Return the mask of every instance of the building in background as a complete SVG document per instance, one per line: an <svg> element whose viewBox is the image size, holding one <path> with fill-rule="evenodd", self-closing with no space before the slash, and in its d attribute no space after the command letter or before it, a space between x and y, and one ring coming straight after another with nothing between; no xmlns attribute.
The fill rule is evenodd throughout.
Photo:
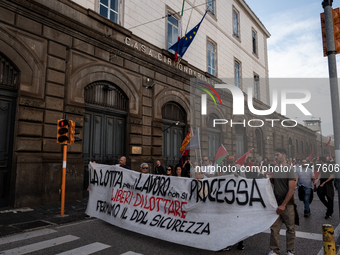
<svg viewBox="0 0 340 255"><path fill-rule="evenodd" d="M329 136L327 137L322 135L321 122L322 122L320 117L317 121L317 119L313 120L314 119L308 120L303 120L305 126L312 130L316 133L317 137L317 141L316 148L317 155L323 156L330 155L328 156L333 156L335 155L334 144L334 136Z"/></svg>
<svg viewBox="0 0 340 255"><path fill-rule="evenodd" d="M174 64L174 54L167 49L177 40L182 0L170 1L95 0L91 1L47 0L2 0L0 4L0 126L1 133L0 144L0 206L12 206L17 207L55 202L60 200L62 148L56 142L57 120L67 117L82 124L82 142L68 146L66 200L80 199L85 193L88 184L87 163L94 160L106 164L116 164L121 156L125 155L131 168L137 170L142 162L147 162L152 170L158 158L167 165L177 163L180 157L179 148L190 127L200 128L202 154L212 157L222 142L229 153L238 156L254 147L252 157L272 156L274 147L284 147L289 149L289 156L304 157L317 150L316 133L301 125L288 130L281 125L254 128L247 125L212 127L213 118L228 119L239 122L260 118L246 110L245 116L232 116L232 97L229 91L218 90L225 105L221 107L209 107L207 115L193 120L190 110L190 79L195 77L206 83L222 83L222 78L228 78L245 92L251 86L255 109L267 109L269 102L267 40L270 35L264 26L243 0L213 1L185 1L182 35L200 21L207 7L211 7L193 42L179 64ZM262 118L285 120L286 118L277 113Z"/></svg>

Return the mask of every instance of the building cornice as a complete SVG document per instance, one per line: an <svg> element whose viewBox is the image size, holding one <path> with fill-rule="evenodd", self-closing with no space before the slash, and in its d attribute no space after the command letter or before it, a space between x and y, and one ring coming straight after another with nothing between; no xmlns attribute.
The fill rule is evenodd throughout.
<svg viewBox="0 0 340 255"><path fill-rule="evenodd" d="M258 26L267 37L268 38L272 35L269 32L260 20L244 0L235 0L244 10L254 22L254 23L258 25Z"/></svg>

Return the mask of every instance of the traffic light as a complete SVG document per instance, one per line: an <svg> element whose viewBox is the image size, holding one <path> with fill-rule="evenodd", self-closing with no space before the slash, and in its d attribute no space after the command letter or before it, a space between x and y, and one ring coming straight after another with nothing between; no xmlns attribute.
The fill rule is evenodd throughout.
<svg viewBox="0 0 340 255"><path fill-rule="evenodd" d="M64 119L59 119L57 123L57 143L62 144L67 144L68 139L68 135L69 129L68 130L69 121Z"/></svg>
<svg viewBox="0 0 340 255"><path fill-rule="evenodd" d="M337 9L332 9L333 26L334 36L335 48L336 54L340 53L340 21L339 8L335 8ZM324 56L327 56L327 49L326 30L324 13L321 13L320 16L321 20L322 36L323 44L323 48Z"/></svg>
<svg viewBox="0 0 340 255"><path fill-rule="evenodd" d="M80 134L80 131L75 129L81 127L79 123L73 122L75 121L70 120L69 123L70 121L69 125L70 129L69 134L69 143L67 144L73 144L75 142L80 141L82 140L78 137L75 137L75 135Z"/></svg>
<svg viewBox="0 0 340 255"><path fill-rule="evenodd" d="M340 21L339 8L337 8L332 10L333 20L334 39L335 43L335 51L337 52L336 54L340 53Z"/></svg>

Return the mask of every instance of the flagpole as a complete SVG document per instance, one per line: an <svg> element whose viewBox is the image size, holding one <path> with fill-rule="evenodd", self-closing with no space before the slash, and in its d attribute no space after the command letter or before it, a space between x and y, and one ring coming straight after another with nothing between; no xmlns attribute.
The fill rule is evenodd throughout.
<svg viewBox="0 0 340 255"><path fill-rule="evenodd" d="M195 161L197 162L198 161L197 156L197 151L195 147ZM190 128L192 133L193 133L193 131L192 127Z"/></svg>
<svg viewBox="0 0 340 255"><path fill-rule="evenodd" d="M178 40L176 41L179 41L181 37L182 25L183 15L185 0L183 0L182 7L180 22L178 30ZM178 54L176 50L175 53L175 57L174 62L176 63L178 59Z"/></svg>
<svg viewBox="0 0 340 255"><path fill-rule="evenodd" d="M186 35L187 31L190 21L194 7L193 9L192 7L191 11L188 21L185 33ZM195 4L196 0L194 0L193 6L195 6Z"/></svg>
<svg viewBox="0 0 340 255"><path fill-rule="evenodd" d="M188 21L185 33L183 34L187 34L187 32L190 21L194 7L193 9L192 7L191 11ZM178 66L180 64L182 57L180 58L179 59L176 63ZM195 6L195 4L196 0L194 0L193 6ZM196 153L196 148L195 151Z"/></svg>
<svg viewBox="0 0 340 255"><path fill-rule="evenodd" d="M202 156L201 151L200 140L199 131L199 127L197 132L198 132L199 145L200 157L201 164L200 164L202 167Z"/></svg>

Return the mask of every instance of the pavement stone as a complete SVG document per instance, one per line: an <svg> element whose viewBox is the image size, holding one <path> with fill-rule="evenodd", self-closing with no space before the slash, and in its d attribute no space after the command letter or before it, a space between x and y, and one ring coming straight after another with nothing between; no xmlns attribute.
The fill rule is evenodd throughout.
<svg viewBox="0 0 340 255"><path fill-rule="evenodd" d="M88 198L84 198L83 200L79 200L72 202L65 203L64 216L60 216L60 208L61 204L44 205L30 208L26 208L21 211L20 209L13 209L9 210L6 208L0 210L0 237L20 233L31 230L36 229L47 227L54 225L59 225L76 221L85 220L89 218L85 213L86 208L87 206Z"/></svg>

